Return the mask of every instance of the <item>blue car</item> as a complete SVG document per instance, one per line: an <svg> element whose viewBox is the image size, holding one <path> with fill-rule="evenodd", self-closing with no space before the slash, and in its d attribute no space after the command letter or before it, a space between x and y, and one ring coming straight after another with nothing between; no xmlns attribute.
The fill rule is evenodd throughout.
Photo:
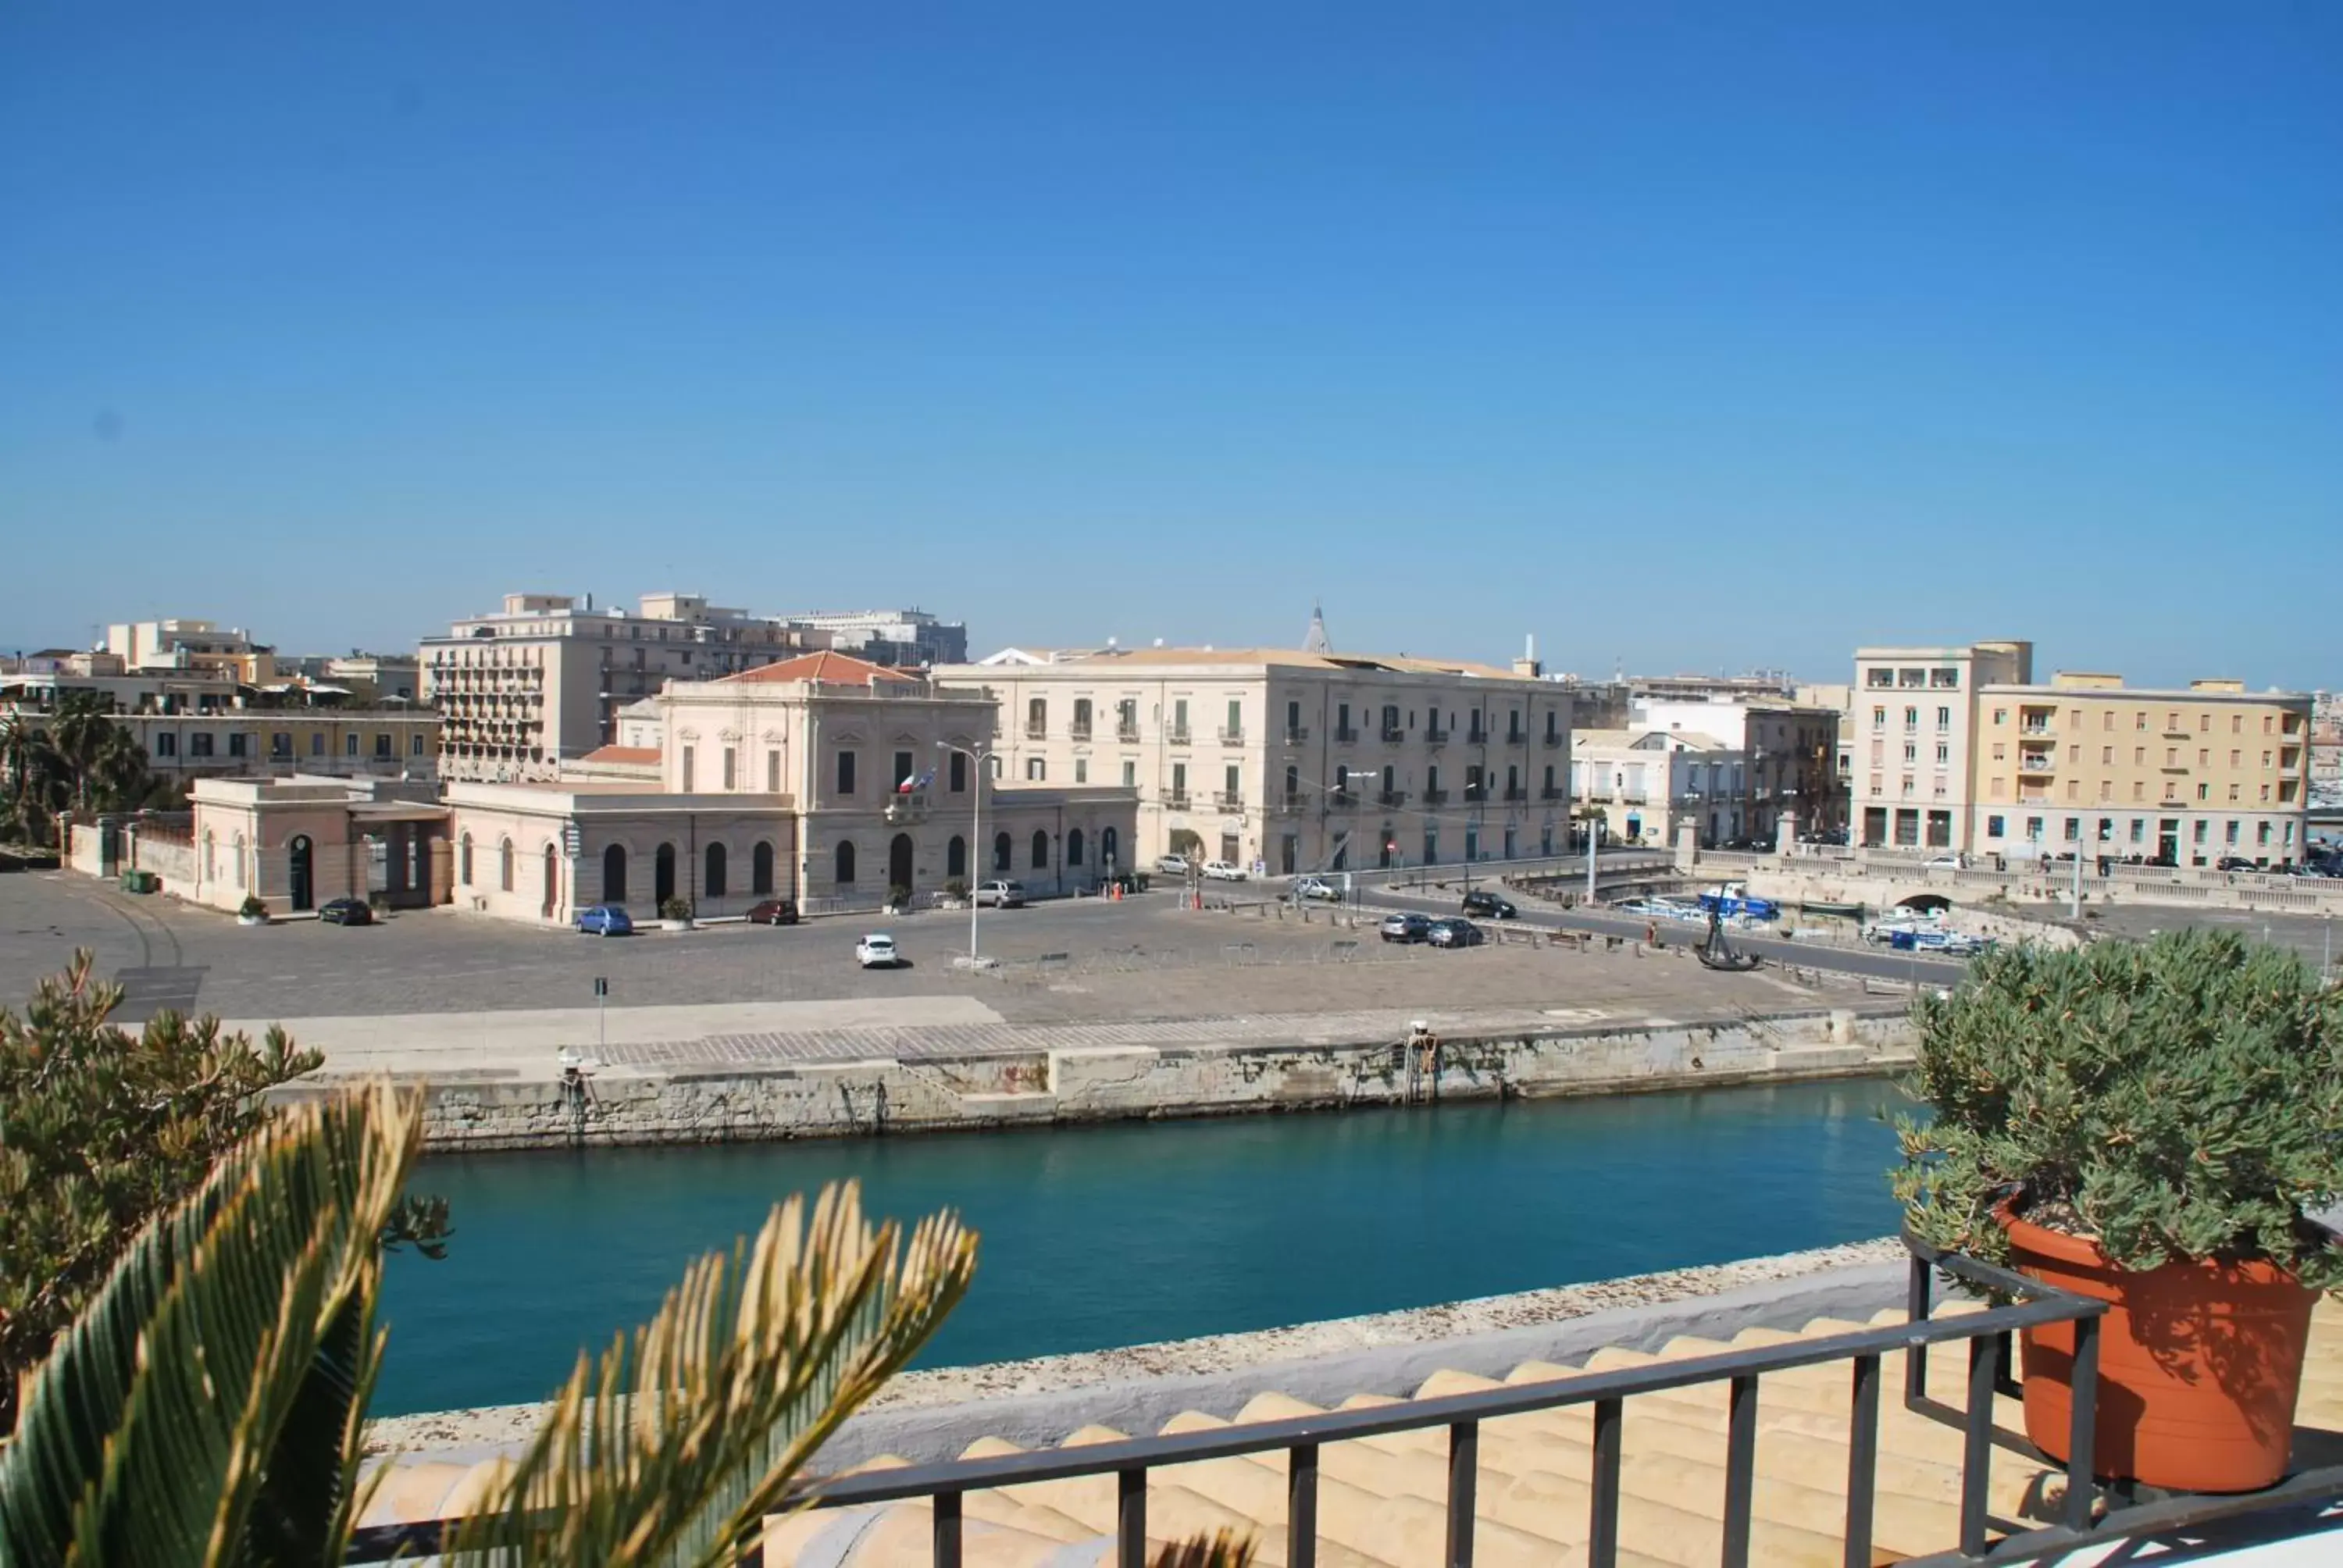
<svg viewBox="0 0 2343 1568"><path fill-rule="evenodd" d="M614 905L601 904L588 907L579 911L577 917L576 929L581 933L606 937L631 935L633 930L631 920L623 908Z"/></svg>

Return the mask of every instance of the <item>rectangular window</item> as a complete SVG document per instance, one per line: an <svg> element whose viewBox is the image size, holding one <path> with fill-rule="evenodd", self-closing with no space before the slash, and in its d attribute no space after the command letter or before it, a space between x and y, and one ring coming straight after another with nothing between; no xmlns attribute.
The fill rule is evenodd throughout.
<svg viewBox="0 0 2343 1568"><path fill-rule="evenodd" d="M1947 707L1939 707L1936 710L1936 727L1939 731L1948 730L1951 727L1951 719L1952 710Z"/></svg>
<svg viewBox="0 0 2343 1568"><path fill-rule="evenodd" d="M1875 706L1872 711L1872 723L1875 728L1885 728L1886 721L1886 709L1883 706Z"/></svg>
<svg viewBox="0 0 2343 1568"><path fill-rule="evenodd" d="M840 750L836 757L835 778L835 791L840 796L852 796L856 791L856 753L850 750Z"/></svg>
<svg viewBox="0 0 2343 1568"><path fill-rule="evenodd" d="M2227 787L2227 798L2232 803L2240 800L2240 785L2233 781Z"/></svg>
<svg viewBox="0 0 2343 1568"><path fill-rule="evenodd" d="M1994 742L1991 750L1992 759L1996 761L2004 760L2006 757L2006 744L1999 742Z"/></svg>
<svg viewBox="0 0 2343 1568"><path fill-rule="evenodd" d="M208 758L214 755L214 736L208 732L195 732L189 736L189 754L194 757Z"/></svg>
<svg viewBox="0 0 2343 1568"><path fill-rule="evenodd" d="M350 757L358 756L359 747L359 736L353 731L345 737L345 755Z"/></svg>
<svg viewBox="0 0 2343 1568"><path fill-rule="evenodd" d="M1986 819L1986 837L1992 839L2001 839L2005 835L2005 818L1998 815L1991 815Z"/></svg>
<svg viewBox="0 0 2343 1568"><path fill-rule="evenodd" d="M1079 784L1087 783L1087 759L1074 759L1074 782Z"/></svg>
<svg viewBox="0 0 2343 1568"><path fill-rule="evenodd" d="M1908 731L1916 729L1918 721L1918 710L1916 707L1906 707L1904 711L1904 727Z"/></svg>
<svg viewBox="0 0 2343 1568"><path fill-rule="evenodd" d="M765 791L769 794L779 794L780 790L780 754L779 750L769 749L766 753L765 783ZM959 760L956 756L955 764Z"/></svg>
<svg viewBox="0 0 2343 1568"><path fill-rule="evenodd" d="M893 755L893 766L890 788L900 791L915 779L917 773L914 753L907 750L898 750Z"/></svg>
<svg viewBox="0 0 2343 1568"><path fill-rule="evenodd" d="M1174 798L1184 798L1187 793L1187 784L1186 765L1182 763L1174 763L1172 768L1172 777L1171 792Z"/></svg>
<svg viewBox="0 0 2343 1568"><path fill-rule="evenodd" d="M2228 846L2234 847L2239 842L2239 824L2236 819L2230 819L2226 826L2226 841Z"/></svg>
<svg viewBox="0 0 2343 1568"><path fill-rule="evenodd" d="M694 746L685 745L680 749L680 773L681 791L688 794L693 792L695 785L696 758Z"/></svg>
<svg viewBox="0 0 2343 1568"><path fill-rule="evenodd" d="M1036 782L1044 781L1046 777L1046 764L1044 759L1038 757L1027 758L1026 768L1026 780Z"/></svg>
<svg viewBox="0 0 2343 1568"><path fill-rule="evenodd" d="M736 772L736 748L727 747L722 749L721 765L723 790L730 791L737 788Z"/></svg>
<svg viewBox="0 0 2343 1568"><path fill-rule="evenodd" d="M418 758L426 755L426 738L418 732L410 738L410 755Z"/></svg>
<svg viewBox="0 0 2343 1568"><path fill-rule="evenodd" d="M2044 837L2045 819L2038 817L2028 817L2026 822L2026 833L2028 841L2040 842Z"/></svg>
<svg viewBox="0 0 2343 1568"><path fill-rule="evenodd" d="M2193 842L2198 846L2204 845L2207 839L2208 823L2200 819L2194 823L2193 835Z"/></svg>
<svg viewBox="0 0 2343 1568"><path fill-rule="evenodd" d="M2102 766L2111 766L2114 761L2114 748L2110 747L2102 748Z"/></svg>
<svg viewBox="0 0 2343 1568"><path fill-rule="evenodd" d="M1121 765L1121 787L1133 789L1136 786L1135 762L1125 760Z"/></svg>
<svg viewBox="0 0 2343 1568"><path fill-rule="evenodd" d="M176 757L176 736L166 732L154 735L154 751L157 757Z"/></svg>
<svg viewBox="0 0 2343 1568"><path fill-rule="evenodd" d="M1942 767L1949 762L1949 746L1940 742L1936 748L1935 762Z"/></svg>
<svg viewBox="0 0 2343 1568"><path fill-rule="evenodd" d="M2242 733L2242 715L2232 715L2232 733Z"/></svg>
<svg viewBox="0 0 2343 1568"><path fill-rule="evenodd" d="M228 737L228 755L233 758L243 758L248 755L248 736L244 732L231 732Z"/></svg>
<svg viewBox="0 0 2343 1568"><path fill-rule="evenodd" d="M1175 699L1172 734L1175 737L1186 737L1190 732L1187 699Z"/></svg>
<svg viewBox="0 0 2343 1568"><path fill-rule="evenodd" d="M2135 766L2144 766L2146 762L2147 749L2143 747L2135 747Z"/></svg>
<svg viewBox="0 0 2343 1568"><path fill-rule="evenodd" d="M1243 732L1242 717L1242 707L1241 699L1232 699L1228 700L1226 711L1226 733L1231 738L1241 738Z"/></svg>
<svg viewBox="0 0 2343 1568"><path fill-rule="evenodd" d="M2115 727L2115 716L2112 710L2103 711L2103 730L2112 730Z"/></svg>
<svg viewBox="0 0 2343 1568"><path fill-rule="evenodd" d="M2081 838L2081 829L2080 819L2071 817L2065 819L2064 828L2065 840L2079 842Z"/></svg>
<svg viewBox="0 0 2343 1568"><path fill-rule="evenodd" d="M377 733L374 738L374 756L378 759L388 759L394 757L393 739L388 733Z"/></svg>
<svg viewBox="0 0 2343 1568"><path fill-rule="evenodd" d="M1241 794L1241 766L1232 764L1227 766L1224 770L1224 793L1231 799L1236 799Z"/></svg>
<svg viewBox="0 0 2343 1568"><path fill-rule="evenodd" d="M290 732L271 732L271 754L277 758L290 758L293 753L293 739ZM320 739L313 736L313 739Z"/></svg>
<svg viewBox="0 0 2343 1568"><path fill-rule="evenodd" d="M2007 712L2006 709L1997 708L1993 710L1992 722L1996 726L2003 725L2006 720Z"/></svg>

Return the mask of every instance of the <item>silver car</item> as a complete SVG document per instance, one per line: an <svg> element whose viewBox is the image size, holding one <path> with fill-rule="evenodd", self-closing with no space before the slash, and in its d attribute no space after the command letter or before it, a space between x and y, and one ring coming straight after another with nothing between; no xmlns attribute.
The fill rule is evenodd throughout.
<svg viewBox="0 0 2343 1568"><path fill-rule="evenodd" d="M1007 909L1024 907L1027 901L1025 890L1020 881L1006 879L994 879L979 884L972 896L975 905Z"/></svg>

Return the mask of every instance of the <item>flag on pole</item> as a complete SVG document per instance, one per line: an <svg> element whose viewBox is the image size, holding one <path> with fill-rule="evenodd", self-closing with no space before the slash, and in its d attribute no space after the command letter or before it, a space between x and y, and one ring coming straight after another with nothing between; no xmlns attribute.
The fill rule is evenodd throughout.
<svg viewBox="0 0 2343 1568"><path fill-rule="evenodd" d="M933 781L934 770L931 767L925 771L906 777L898 786L896 792L907 794L925 788Z"/></svg>

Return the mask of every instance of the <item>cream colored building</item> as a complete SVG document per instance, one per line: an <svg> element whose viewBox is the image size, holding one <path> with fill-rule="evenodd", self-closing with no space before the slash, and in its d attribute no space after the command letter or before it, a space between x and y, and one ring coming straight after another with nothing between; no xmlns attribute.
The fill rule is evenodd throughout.
<svg viewBox="0 0 2343 1568"><path fill-rule="evenodd" d="M1279 875L1384 865L1518 858L1556 852L1568 843L1571 697L1526 661L1511 669L1459 661L1286 650L1154 648L1051 655L936 669L939 683L991 694L1001 706L1005 776L1030 784L1136 790L1139 857L1143 867L1192 833L1203 856Z"/></svg>
<svg viewBox="0 0 2343 1568"><path fill-rule="evenodd" d="M568 764L561 780L452 783L447 790L455 849L454 897L458 904L511 918L567 922L590 903L618 903L643 919L674 898L703 915L737 913L768 896L875 907L900 890L916 898L999 876L1021 880L1036 897L1087 890L1111 869L1128 869L1136 816L1135 792L1108 785L1031 784L999 775L982 784L980 834L976 821L980 759L994 739L997 708L980 692L943 689L925 677L824 651L706 681L669 681L656 700L661 724L654 745L606 746Z"/></svg>
<svg viewBox="0 0 2343 1568"><path fill-rule="evenodd" d="M1606 838L1612 842L1673 845L1680 823L1694 822L1703 845L1714 846L1744 837L1748 798L1749 754L1718 737L1687 730L1628 729L1578 730L1572 739L1571 796L1582 809L1601 812Z"/></svg>
<svg viewBox="0 0 2343 1568"><path fill-rule="evenodd" d="M222 628L212 620L188 618L169 618L147 621L112 624L107 628L106 651L116 657L130 672L206 671L248 685L261 685L277 678L273 648L255 643L244 628Z"/></svg>
<svg viewBox="0 0 2343 1568"><path fill-rule="evenodd" d="M297 776L284 779L203 779L191 787L192 826L183 873L165 878L166 890L217 909L234 910L250 895L260 898L273 915L298 914L338 898L379 899L396 909L446 901L448 870L445 810L434 800L404 798L397 786L318 776Z"/></svg>
<svg viewBox="0 0 2343 1568"><path fill-rule="evenodd" d="M2288 863L2302 858L2308 790L2311 699L2308 694L2247 691L2237 680L2199 680L2182 689L2127 689L2113 675L2063 671L2045 685L2033 681L2031 643L2000 642L1946 648L1866 648L1856 651L1854 827L1856 843L2024 859L2069 853L2206 866L2230 856L2262 863Z"/></svg>
<svg viewBox="0 0 2343 1568"><path fill-rule="evenodd" d="M670 593L644 596L636 614L560 595L508 594L500 612L456 621L447 636L424 638L419 654L422 698L444 717L442 776L461 780L553 780L564 761L615 741L618 709L659 692L665 682L712 679L827 646L827 635L709 604L700 597Z"/></svg>
<svg viewBox="0 0 2343 1568"><path fill-rule="evenodd" d="M1844 799L1837 778L1841 712L1834 707L1803 705L1785 700L1720 695L1688 700L1645 699L1636 705L1632 727L1644 731L1712 737L1740 760L1744 785L1737 796L1713 803L1704 825L1704 841L1712 844L1755 839L1772 848L1783 819L1792 819L1798 833L1829 831L1844 826Z"/></svg>

